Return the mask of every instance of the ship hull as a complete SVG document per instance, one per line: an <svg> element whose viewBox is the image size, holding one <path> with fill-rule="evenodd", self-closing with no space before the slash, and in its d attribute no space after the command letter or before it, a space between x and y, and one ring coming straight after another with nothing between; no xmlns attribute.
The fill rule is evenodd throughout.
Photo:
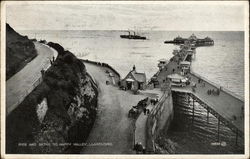
<svg viewBox="0 0 250 159"><path fill-rule="evenodd" d="M135 35L120 35L121 38L129 39L133 39L146 40L146 37L139 36Z"/></svg>

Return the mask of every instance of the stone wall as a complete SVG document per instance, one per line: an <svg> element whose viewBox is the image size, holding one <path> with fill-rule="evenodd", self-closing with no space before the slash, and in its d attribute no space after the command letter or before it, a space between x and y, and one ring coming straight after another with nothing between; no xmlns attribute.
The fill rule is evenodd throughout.
<svg viewBox="0 0 250 159"><path fill-rule="evenodd" d="M146 151L149 152L153 153L155 150L155 145L154 147L155 140L159 133L163 128L166 129L170 124L173 118L173 113L174 115L173 108L172 95L170 91L167 91L161 98L158 103L151 112L147 120L147 124L146 131L147 136Z"/></svg>

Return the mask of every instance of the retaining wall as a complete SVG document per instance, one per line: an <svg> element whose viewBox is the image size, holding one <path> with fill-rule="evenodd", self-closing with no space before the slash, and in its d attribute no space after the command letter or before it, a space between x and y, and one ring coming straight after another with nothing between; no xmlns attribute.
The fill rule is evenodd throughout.
<svg viewBox="0 0 250 159"><path fill-rule="evenodd" d="M31 82L31 85L27 89L22 92L21 97L20 95L18 99L17 102L12 105L8 106L6 110L7 115L8 115L23 101L37 86L42 83L43 79L41 72L36 78L35 76L35 80ZM49 58L48 60L42 67L43 70L46 71L50 68L51 64L50 65ZM58 54L56 50L49 46L44 44L41 45L43 45L47 47L48 47L53 50L55 59L57 58Z"/></svg>
<svg viewBox="0 0 250 159"><path fill-rule="evenodd" d="M159 133L163 128L168 128L173 118L173 113L174 115L173 108L172 95L170 90L168 91L166 91L157 104L150 113L146 124L146 151L150 153L154 153L155 149L155 145L154 147L155 140Z"/></svg>
<svg viewBox="0 0 250 159"><path fill-rule="evenodd" d="M86 59L80 59L84 62L89 63L102 66L103 67L105 67L113 71L118 77L120 80L120 75L113 67L106 63L104 63L93 61Z"/></svg>

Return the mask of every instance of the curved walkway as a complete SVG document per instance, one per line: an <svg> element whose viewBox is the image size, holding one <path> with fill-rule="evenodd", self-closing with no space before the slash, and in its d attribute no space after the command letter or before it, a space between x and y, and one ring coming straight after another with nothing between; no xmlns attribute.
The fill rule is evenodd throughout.
<svg viewBox="0 0 250 159"><path fill-rule="evenodd" d="M24 99L37 85L37 83L39 83L42 81L39 81L41 77L41 71L42 69L46 70L50 67L50 63L49 59L52 59L53 55L55 57L57 56L57 52L53 49L46 45L36 42L35 43L35 47L37 51L38 55L21 70L14 75L8 80L6 82L6 111L7 115L17 107Z"/></svg>
<svg viewBox="0 0 250 159"><path fill-rule="evenodd" d="M112 85L106 85L106 81L110 81L111 79L106 72L105 74L106 69L100 66L94 65L95 64L84 63L89 74L94 78L98 85L99 90L98 101L98 109L97 118L90 134L86 142L89 146L84 147L81 153L84 154L128 154L133 153L132 149L133 145L133 135L132 120L128 118L128 112L131 107L132 106L137 104L139 100L140 100L146 97L143 95L135 95L128 91L123 91Z"/></svg>

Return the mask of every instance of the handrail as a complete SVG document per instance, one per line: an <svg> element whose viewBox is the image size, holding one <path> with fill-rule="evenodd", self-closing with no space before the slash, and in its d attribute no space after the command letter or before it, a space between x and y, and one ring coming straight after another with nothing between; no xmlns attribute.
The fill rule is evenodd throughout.
<svg viewBox="0 0 250 159"><path fill-rule="evenodd" d="M106 67L110 69L120 78L121 76L120 75L113 67L106 63L104 63L93 61L86 59L80 59L83 61L87 63L89 63L102 66Z"/></svg>
<svg viewBox="0 0 250 159"><path fill-rule="evenodd" d="M235 93L231 91L226 88L219 85L214 82L213 82L210 80L197 74L198 73L194 73L191 69L190 71L190 74L199 78L205 81L210 84L219 89L221 88L221 90L230 95L242 101L243 102L244 102L244 98Z"/></svg>

